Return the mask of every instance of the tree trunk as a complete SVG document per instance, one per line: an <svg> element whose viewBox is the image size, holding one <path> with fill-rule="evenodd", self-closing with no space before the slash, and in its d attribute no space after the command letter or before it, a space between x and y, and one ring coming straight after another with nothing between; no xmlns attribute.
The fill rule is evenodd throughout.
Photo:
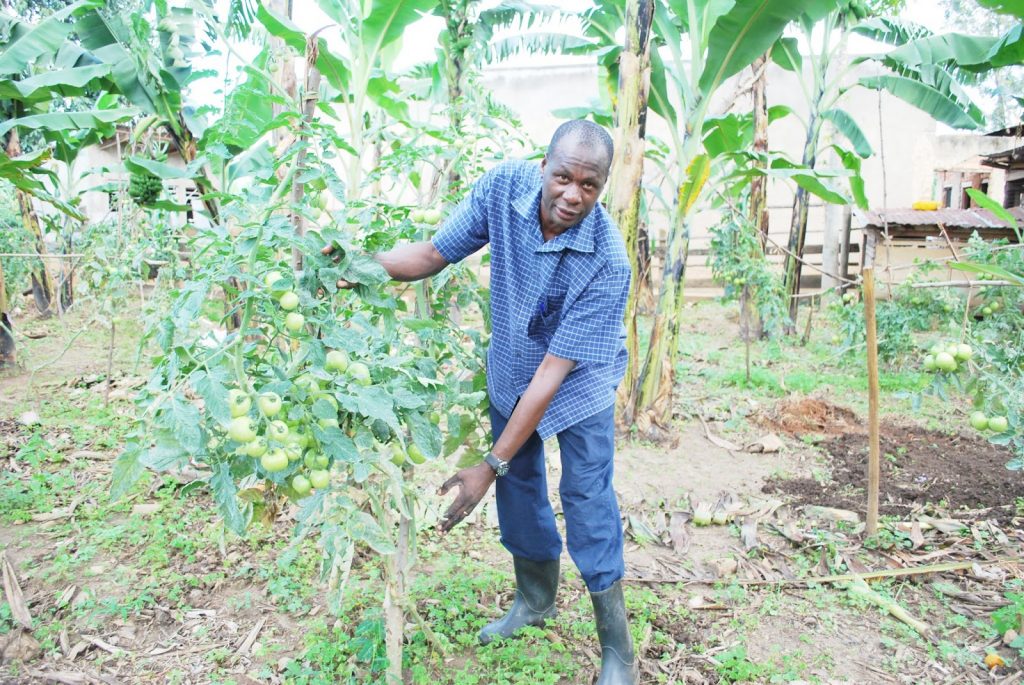
<svg viewBox="0 0 1024 685"><path fill-rule="evenodd" d="M38 311L46 317L54 314L59 305L56 287L45 258L41 258L38 265L31 273L34 296ZM23 224L27 232L33 236L35 250L41 257L47 254L41 226L33 205L31 195L20 189L16 189L16 196ZM22 154L19 135L16 127L10 130L6 152L9 157L14 158Z"/></svg>
<svg viewBox="0 0 1024 685"><path fill-rule="evenodd" d="M469 3L461 1L452 2L445 0L440 3L446 24L445 45L445 70L448 94L448 115L450 127L456 140L463 136L463 123L465 114L463 99L463 79L467 57L467 51L472 42L474 27L470 24L467 12ZM456 165L451 165L447 173L445 190L443 194L456 192L462 182Z"/></svg>
<svg viewBox="0 0 1024 685"><path fill-rule="evenodd" d="M768 116L766 90L767 86L767 69L768 53L756 59L751 67L757 78L752 86L753 108L753 125L754 129L753 146L754 154L768 154ZM750 189L750 215L752 223L758 230L762 251L766 249L769 226L769 218L767 208L767 176L753 176Z"/></svg>
<svg viewBox="0 0 1024 685"><path fill-rule="evenodd" d="M789 322L786 329L791 332L796 321L799 300L795 297L800 291L799 285L802 272L802 260L807 226L810 198L809 192L798 186L794 197L790 231L788 239L784 273L785 277L784 286L789 305ZM815 101L814 109L809 119L807 137L801 163L809 169L813 169L816 163L816 153L820 129L820 121L817 116L820 98Z"/></svg>
<svg viewBox="0 0 1024 685"><path fill-rule="evenodd" d="M677 207L676 219L670 230L670 236L657 308L651 330L648 352L643 364L634 411L634 420L643 434L648 432L652 424L666 425L672 414L672 398L674 379L674 370L678 346L678 337L681 325L686 261L688 256L689 238L689 228L683 207Z"/></svg>
<svg viewBox="0 0 1024 685"><path fill-rule="evenodd" d="M6 291L2 259L0 259L0 368L16 365L15 345L12 324L8 314L9 304Z"/></svg>
<svg viewBox="0 0 1024 685"><path fill-rule="evenodd" d="M629 358L626 374L619 391L619 405L622 410L621 420L628 425L634 420L633 411L640 373L639 342L637 326L638 302L650 268L650 260L641 260L640 236L641 232L640 212L647 106L650 83L650 37L654 5L653 0L630 0L627 5L625 25L627 29L625 48L620 56L615 138L617 152L610 171L608 204L609 212L620 228L631 263L632 276L625 320Z"/></svg>
<svg viewBox="0 0 1024 685"><path fill-rule="evenodd" d="M312 121L318 100L321 75L315 65L318 55L317 44L310 40L307 44L306 67L306 74L302 96L302 112L304 124L308 124ZM296 235L302 237L305 233L304 218L298 211L292 214L292 220ZM293 205L301 204L304 192L304 183L293 183L291 197ZM298 271L302 269L303 263L301 250L293 248L292 260L294 269ZM300 174L305 165L306 150L302 147L297 154L296 164ZM299 138L304 140L305 134L300 131Z"/></svg>
<svg viewBox="0 0 1024 685"><path fill-rule="evenodd" d="M753 151L755 155L767 155L768 148L767 74L768 52L753 61L752 70L756 77L752 87L754 137L753 138ZM754 175L750 188L750 198L748 207L750 224L757 233L760 246L760 254L753 254L754 258L766 259L769 228L769 217L767 209L767 175ZM744 285L740 297L740 335L746 346L748 361L750 343L762 337L764 333L763 322L754 301L756 294L749 285ZM749 362L746 373L749 381Z"/></svg>

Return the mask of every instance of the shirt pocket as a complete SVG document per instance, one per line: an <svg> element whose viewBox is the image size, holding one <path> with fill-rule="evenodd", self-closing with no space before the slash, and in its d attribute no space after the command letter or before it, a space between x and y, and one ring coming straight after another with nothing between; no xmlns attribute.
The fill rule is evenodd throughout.
<svg viewBox="0 0 1024 685"><path fill-rule="evenodd" d="M528 337L546 348L549 344L555 333L561 320L566 293L562 293L545 293L538 300L537 305L529 322L527 331Z"/></svg>

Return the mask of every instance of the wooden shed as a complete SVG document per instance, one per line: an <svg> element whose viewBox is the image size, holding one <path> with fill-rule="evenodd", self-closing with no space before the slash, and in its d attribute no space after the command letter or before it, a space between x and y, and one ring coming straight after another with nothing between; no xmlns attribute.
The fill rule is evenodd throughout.
<svg viewBox="0 0 1024 685"><path fill-rule="evenodd" d="M944 209L931 211L904 209L886 209L856 213L855 220L863 228L861 250L864 255L873 255L876 278L880 283L890 285L904 281L913 270L913 265L928 261L943 265L941 269L931 272L930 280L968 280L966 273L944 266L959 258L969 238L976 232L984 240L1005 239L1013 243L1018 242L1017 235L1011 226L984 209ZM1015 217L1019 226L1024 227L1024 208L1016 207L1008 210Z"/></svg>

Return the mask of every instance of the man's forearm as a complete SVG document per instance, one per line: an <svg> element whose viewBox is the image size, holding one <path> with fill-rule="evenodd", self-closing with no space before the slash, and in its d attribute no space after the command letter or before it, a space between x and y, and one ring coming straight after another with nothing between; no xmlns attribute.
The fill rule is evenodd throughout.
<svg viewBox="0 0 1024 685"><path fill-rule="evenodd" d="M564 380L575 366L576 362L559 358L552 355L546 355L528 387L521 397L504 430L492 449L495 456L506 461L513 457L536 429L548 406Z"/></svg>
<svg viewBox="0 0 1024 685"><path fill-rule="evenodd" d="M421 242L400 244L385 252L379 253L373 258L385 268L392 279L404 282L415 281L437 274L449 264L436 250L430 240Z"/></svg>

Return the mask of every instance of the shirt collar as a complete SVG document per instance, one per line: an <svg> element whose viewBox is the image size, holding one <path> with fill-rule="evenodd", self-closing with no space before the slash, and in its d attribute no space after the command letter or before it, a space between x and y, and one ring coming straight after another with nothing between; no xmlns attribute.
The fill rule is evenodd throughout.
<svg viewBox="0 0 1024 685"><path fill-rule="evenodd" d="M530 191L513 200L512 205L516 212L526 220L529 226L535 226L537 230L538 242L535 252L548 252L561 251L568 248L578 252L590 253L594 252L594 243L595 227L597 219L596 215L599 210L597 206L584 220L550 241L545 242L540 238L539 215L541 193L539 189L535 191Z"/></svg>

